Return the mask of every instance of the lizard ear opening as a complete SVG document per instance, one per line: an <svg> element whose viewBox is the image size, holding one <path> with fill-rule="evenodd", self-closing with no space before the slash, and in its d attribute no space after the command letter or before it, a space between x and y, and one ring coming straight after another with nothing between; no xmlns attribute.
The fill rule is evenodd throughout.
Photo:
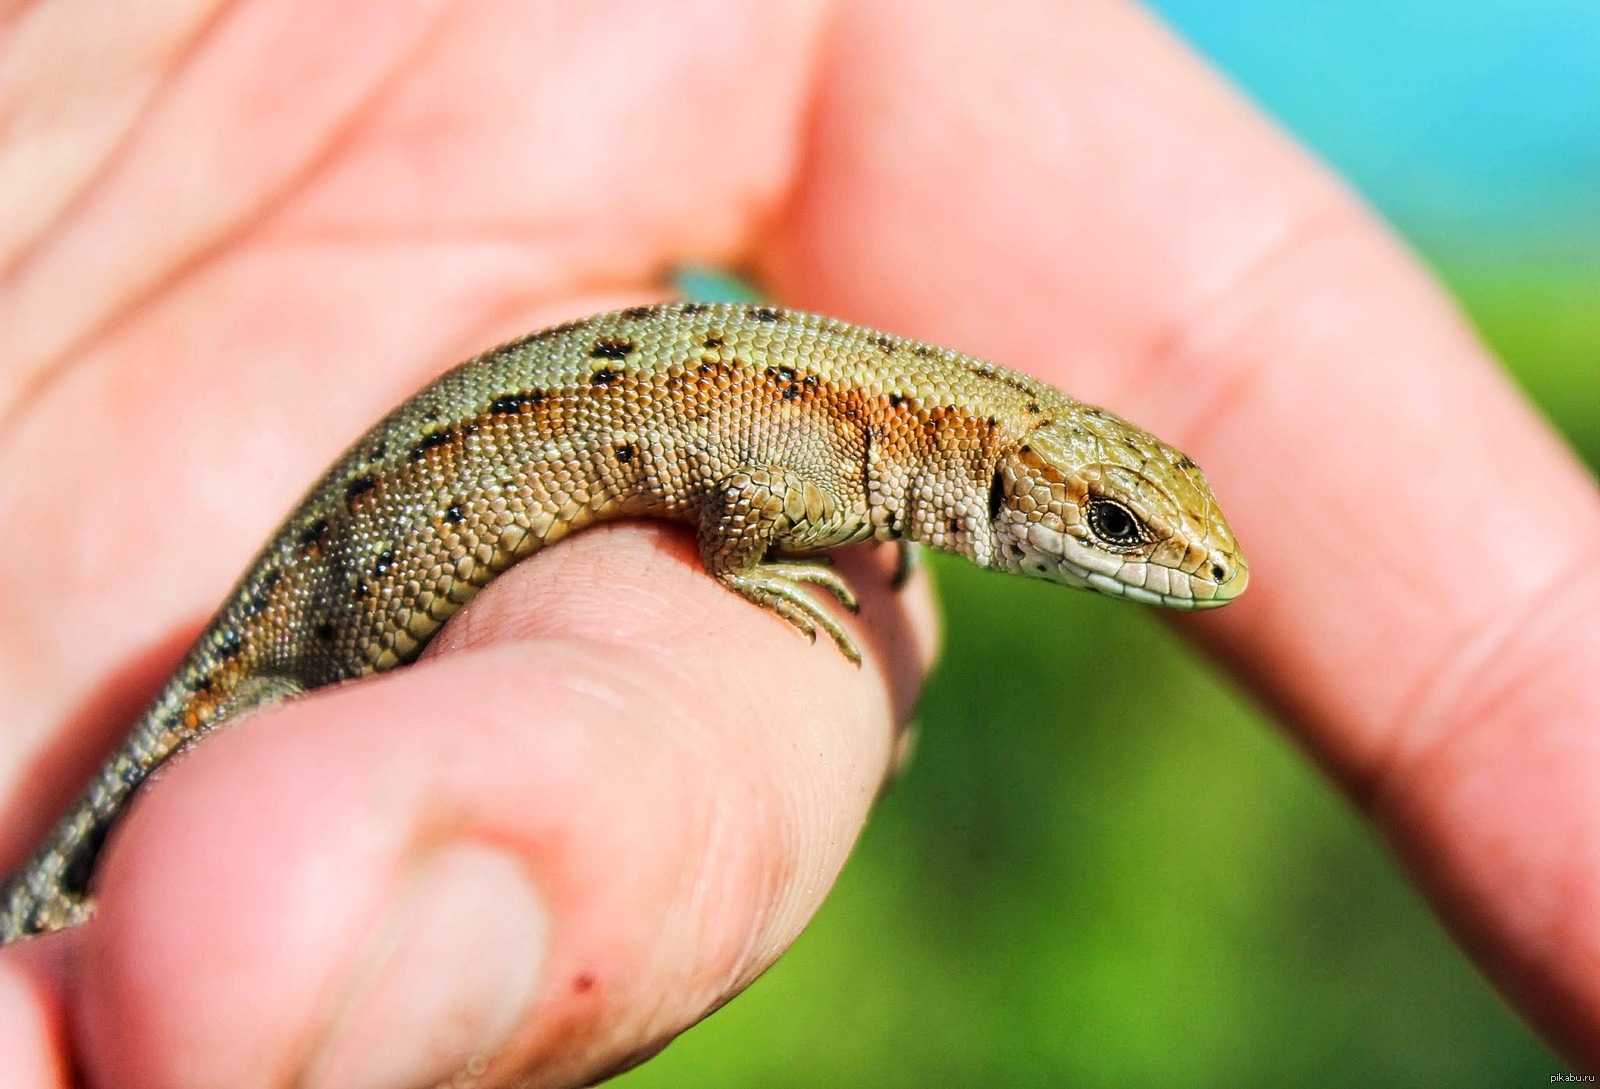
<svg viewBox="0 0 1600 1089"><path fill-rule="evenodd" d="M1006 497L1003 471L997 468L991 482L988 498L988 507L989 519L991 523L996 520L1003 505Z"/></svg>

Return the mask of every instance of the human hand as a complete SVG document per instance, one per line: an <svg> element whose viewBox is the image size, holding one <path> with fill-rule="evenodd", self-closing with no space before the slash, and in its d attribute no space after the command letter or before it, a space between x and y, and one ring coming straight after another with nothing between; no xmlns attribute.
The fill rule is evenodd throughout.
<svg viewBox="0 0 1600 1089"><path fill-rule="evenodd" d="M92 764L95 743L125 722L265 533L339 446L435 370L505 335L653 294L666 264L749 262L779 299L983 353L1145 422L1205 464L1253 561L1251 596L1192 628L1274 700L1305 743L1389 832L1501 984L1579 1057L1593 1056L1595 980L1585 979L1583 801L1595 761L1572 728L1597 701L1578 666L1596 646L1593 577L1576 565L1597 511L1592 485L1516 400L1416 270L1335 187L1247 114L1141 16L1116 4L1039 12L906 5L611 7L550 15L524 6L350 4L337 10L254 5L164 13L188 27L98 24L146 67L64 63L81 19L27 44L38 72L9 93L24 103L81 103L73 139L0 149L0 204L12 208L0 318L13 394L1 447L4 524L40 530L4 544L5 698L14 737L4 848L17 858ZM142 799L106 853L95 922L0 957L0 1051L20 1086L62 1083L68 1055L101 1084L261 1084L314 1074L330 1084L414 1084L446 1076L481 1047L546 1084L576 1083L659 1043L740 988L795 936L839 867L885 767L932 643L924 596L892 597L860 569L870 662L859 674L704 579L684 539L656 526L588 532L506 574L453 622L423 667L295 703L216 736ZM1561 525L1530 566L1504 525ZM1519 464L1519 491L1478 494L1503 464ZM105 140L95 124L138 121Z"/></svg>

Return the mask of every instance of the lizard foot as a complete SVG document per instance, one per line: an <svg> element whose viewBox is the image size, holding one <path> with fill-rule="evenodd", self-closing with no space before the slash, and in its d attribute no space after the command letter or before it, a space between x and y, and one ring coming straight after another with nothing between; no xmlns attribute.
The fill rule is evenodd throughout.
<svg viewBox="0 0 1600 1089"><path fill-rule="evenodd" d="M814 642L819 627L832 638L844 656L858 666L862 663L861 653L854 640L837 620L805 586L809 584L824 588L851 612L858 611L857 599L843 579L830 567L819 561L766 560L748 571L728 572L719 577L724 584L747 599L787 620Z"/></svg>

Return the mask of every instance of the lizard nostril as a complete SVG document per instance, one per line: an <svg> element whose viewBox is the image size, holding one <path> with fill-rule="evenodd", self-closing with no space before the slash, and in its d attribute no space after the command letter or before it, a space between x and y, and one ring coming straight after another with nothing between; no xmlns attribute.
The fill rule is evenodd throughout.
<svg viewBox="0 0 1600 1089"><path fill-rule="evenodd" d="M1210 572L1212 579L1219 584L1225 581L1228 573L1226 566L1219 562L1211 565Z"/></svg>

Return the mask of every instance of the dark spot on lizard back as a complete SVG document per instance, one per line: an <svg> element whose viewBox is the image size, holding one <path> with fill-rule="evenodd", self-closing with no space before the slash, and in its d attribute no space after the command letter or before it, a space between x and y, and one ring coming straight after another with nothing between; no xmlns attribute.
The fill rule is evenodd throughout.
<svg viewBox="0 0 1600 1089"><path fill-rule="evenodd" d="M913 353L921 358L928 358L935 354L935 349L928 345L924 344L915 344L912 348Z"/></svg>
<svg viewBox="0 0 1600 1089"><path fill-rule="evenodd" d="M329 621L322 621L313 628L313 633L319 641L330 642L335 638L337 631L334 624Z"/></svg>
<svg viewBox="0 0 1600 1089"><path fill-rule="evenodd" d="M594 372L590 378L591 384L602 387L609 387L621 378L621 372L608 368L603 368Z"/></svg>
<svg viewBox="0 0 1600 1089"><path fill-rule="evenodd" d="M386 575L392 568L396 560L396 552L392 549L388 549L378 555L375 560L374 571L378 576Z"/></svg>
<svg viewBox="0 0 1600 1089"><path fill-rule="evenodd" d="M969 372L982 379L1001 383L1031 396L1034 392L1034 386L1021 376L995 367L985 361L968 359L961 362ZM1030 400L1029 411L1038 412L1038 405ZM926 352L921 351L917 354L928 354L934 350L928 347Z"/></svg>
<svg viewBox="0 0 1600 1089"><path fill-rule="evenodd" d="M227 660L237 656L243 650L243 639L237 628L230 626L224 626L215 631L212 638L212 644L219 658Z"/></svg>
<svg viewBox="0 0 1600 1089"><path fill-rule="evenodd" d="M886 335L879 335L872 338L872 343L885 353L891 353L895 350L896 346L894 339Z"/></svg>
<svg viewBox="0 0 1600 1089"><path fill-rule="evenodd" d="M1197 468L1197 463L1191 458L1186 455L1181 455L1175 463L1175 467L1183 471Z"/></svg>
<svg viewBox="0 0 1600 1089"><path fill-rule="evenodd" d="M410 450L410 458L414 461L419 461L425 458L430 450L450 442L453 434L452 429L447 428L442 430L425 434Z"/></svg>
<svg viewBox="0 0 1600 1089"><path fill-rule="evenodd" d="M318 519L303 530L300 539L301 546L308 548L319 543L328 531L329 527L326 519Z"/></svg>
<svg viewBox="0 0 1600 1089"><path fill-rule="evenodd" d="M802 395L799 386L791 384L785 388L782 394L782 399L786 401L791 401L797 399Z"/></svg>
<svg viewBox="0 0 1600 1089"><path fill-rule="evenodd" d="M638 320L650 317L658 311L658 307L651 305L641 305L623 309L619 315L625 320Z"/></svg>
<svg viewBox="0 0 1600 1089"><path fill-rule="evenodd" d="M594 358L604 358L614 360L623 360L636 349L634 342L625 338L598 338L591 347L590 355Z"/></svg>
<svg viewBox="0 0 1600 1089"><path fill-rule="evenodd" d="M724 335L719 332L712 332L707 335L703 341L703 345L706 349L711 350L719 349L724 345L725 341Z"/></svg>
<svg viewBox="0 0 1600 1089"><path fill-rule="evenodd" d="M537 407L545 401L547 395L541 390L529 390L499 397L490 404L490 413L494 415L508 415L519 414L524 407Z"/></svg>
<svg viewBox="0 0 1600 1089"><path fill-rule="evenodd" d="M85 836L81 848L70 854L61 876L62 887L69 892L80 895L86 891L93 872L93 867L110 829L111 821L102 821L93 826ZM137 787L147 773L136 761L128 761L127 772L123 777L126 786ZM42 928L41 918L45 905L39 904L31 921Z"/></svg>
<svg viewBox="0 0 1600 1089"><path fill-rule="evenodd" d="M787 316L785 312L776 308L759 306L748 308L746 312L748 316L756 321L774 323L784 320Z"/></svg>
<svg viewBox="0 0 1600 1089"><path fill-rule="evenodd" d="M464 514L459 503L450 506L446 509L443 516L445 521L454 525L460 525L464 520Z"/></svg>
<svg viewBox="0 0 1600 1089"><path fill-rule="evenodd" d="M634 444L623 444L615 448L614 455L615 459L618 463L625 464L631 463L636 455L637 449Z"/></svg>
<svg viewBox="0 0 1600 1089"><path fill-rule="evenodd" d="M679 308L679 312L684 315L689 316L697 315L704 312L708 309L708 305L704 303L693 302L682 304Z"/></svg>
<svg viewBox="0 0 1600 1089"><path fill-rule="evenodd" d="M345 492L346 503L353 503L360 498L374 490L376 486L376 478L369 474L353 479L346 485Z"/></svg>
<svg viewBox="0 0 1600 1089"><path fill-rule="evenodd" d="M281 570L273 568L261 574L249 590L241 605L241 611L248 619L257 616L269 605L269 596L281 577Z"/></svg>
<svg viewBox="0 0 1600 1089"><path fill-rule="evenodd" d="M902 394L896 393L891 393L888 398L888 402L891 408L899 408L907 404L908 398Z"/></svg>

